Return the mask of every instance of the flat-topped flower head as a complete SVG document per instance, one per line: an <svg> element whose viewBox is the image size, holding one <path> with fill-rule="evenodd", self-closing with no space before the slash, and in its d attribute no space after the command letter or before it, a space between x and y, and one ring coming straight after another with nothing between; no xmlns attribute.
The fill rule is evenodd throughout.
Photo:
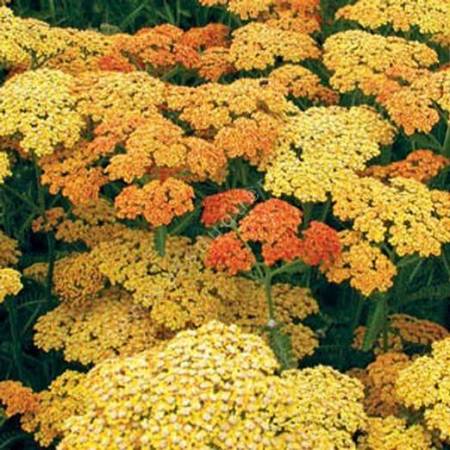
<svg viewBox="0 0 450 450"><path fill-rule="evenodd" d="M42 69L26 72L10 79L0 88L0 137L17 139L22 149L27 153L32 153L39 157L53 153L57 147L62 146L71 147L79 140L85 124L77 108L77 100L73 90L76 81L71 76L60 71Z"/></svg>
<svg viewBox="0 0 450 450"><path fill-rule="evenodd" d="M225 223L230 220L235 216L242 212L243 209L248 207L254 203L256 199L253 192L243 189L232 189L224 192L208 196L202 201L203 211L201 218L202 223L207 227L211 227Z"/></svg>

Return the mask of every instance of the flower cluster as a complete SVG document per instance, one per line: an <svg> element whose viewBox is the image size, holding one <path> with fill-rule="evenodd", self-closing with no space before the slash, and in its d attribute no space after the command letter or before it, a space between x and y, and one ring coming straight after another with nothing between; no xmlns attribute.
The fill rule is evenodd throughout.
<svg viewBox="0 0 450 450"><path fill-rule="evenodd" d="M5 413L7 417L11 417L17 414L22 414L31 413L36 410L38 403L37 397L30 388L23 386L21 382L9 381L0 381L0 405L6 406Z"/></svg>
<svg viewBox="0 0 450 450"><path fill-rule="evenodd" d="M356 3L340 8L337 13L337 18L342 18L357 22L365 28L374 30L387 25L391 25L397 31L412 31L416 26L422 35L431 35L433 40L444 45L450 45L450 36L447 25L447 21L450 14L450 6L447 1L437 0L414 0L410 1L406 4L401 0L358 0Z"/></svg>
<svg viewBox="0 0 450 450"><path fill-rule="evenodd" d="M8 295L16 295L22 290L23 286L21 280L21 276L20 272L10 268L0 268L0 305Z"/></svg>
<svg viewBox="0 0 450 450"><path fill-rule="evenodd" d="M438 432L440 439L444 442L450 442L449 415L450 406L449 391L448 387L450 380L449 360L450 352L450 338L433 343L433 351L431 355L417 358L413 364L401 371L397 380L397 394L403 404L413 410L423 409L424 413L424 423L428 430Z"/></svg>
<svg viewBox="0 0 450 450"><path fill-rule="evenodd" d="M424 44L397 37L386 37L358 30L350 30L335 34L328 38L324 45L324 62L328 69L333 72L330 82L334 88L343 93L359 89L366 95L377 95L387 88L394 89L399 85L397 79L411 79L438 62L438 57L435 51Z"/></svg>
<svg viewBox="0 0 450 450"><path fill-rule="evenodd" d="M348 109L336 106L330 107L314 107L293 117L283 129L269 163L265 177L265 188L277 196L283 195L293 195L302 201L311 202L323 202L340 179L346 179L348 171L362 171L368 161L380 153L380 145L387 145L393 141L393 128L373 110L367 107L355 107Z"/></svg>
<svg viewBox="0 0 450 450"><path fill-rule="evenodd" d="M379 165L373 165L369 167L364 171L364 175L376 178L383 180L397 177L410 178L420 182L425 183L429 181L440 173L440 171L450 165L450 160L442 155L439 155L430 150L420 149L412 152L403 160L391 163L385 166Z"/></svg>
<svg viewBox="0 0 450 450"><path fill-rule="evenodd" d="M353 220L353 229L361 232L366 239L374 243L389 242L393 247L399 256L411 255L417 253L421 256L439 255L442 249L442 245L450 242L450 229L448 225L450 220L450 194L444 191L436 190L431 190L425 185L413 179L399 178L394 178L385 183L374 178L349 176L345 180L341 180L335 188L333 193L334 207L334 214L342 220Z"/></svg>
<svg viewBox="0 0 450 450"><path fill-rule="evenodd" d="M205 448L209 447L244 449L261 446L268 448L290 448L301 443L306 448L327 448L331 445L338 449L354 448L352 435L364 427L365 417L361 404L362 390L359 382L326 367L288 372L282 376L275 375L277 364L270 350L259 337L243 333L235 326L227 327L217 322L212 322L197 330L181 332L159 353L146 352L127 358L116 358L97 365L81 383L86 400L64 424L63 438L59 447L63 450L117 448L136 445L157 448Z"/></svg>

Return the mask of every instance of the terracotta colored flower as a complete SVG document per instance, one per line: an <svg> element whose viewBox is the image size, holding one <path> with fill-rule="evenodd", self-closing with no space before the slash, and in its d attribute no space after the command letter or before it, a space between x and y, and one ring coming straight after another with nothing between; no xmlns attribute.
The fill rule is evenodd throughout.
<svg viewBox="0 0 450 450"><path fill-rule="evenodd" d="M254 262L254 256L244 245L235 232L230 232L216 238L212 243L207 253L205 262L206 266L220 270L226 271L231 275L235 275L241 271L245 272L250 270Z"/></svg>
<svg viewBox="0 0 450 450"><path fill-rule="evenodd" d="M294 233L287 233L274 243L270 244L263 244L262 249L262 255L266 265L271 266L280 261L289 262L301 257L302 247L303 249L302 242Z"/></svg>
<svg viewBox="0 0 450 450"><path fill-rule="evenodd" d="M270 244L274 243L289 233L296 234L302 219L302 214L301 210L284 201L277 199L271 199L259 204L241 221L239 229L241 237L246 241L252 241Z"/></svg>
<svg viewBox="0 0 450 450"><path fill-rule="evenodd" d="M256 201L253 192L242 189L231 189L231 190L206 197L203 201L203 213L201 219L202 222L205 226L210 227L231 219L233 216L238 214L244 206L251 205Z"/></svg>
<svg viewBox="0 0 450 450"><path fill-rule="evenodd" d="M325 224L317 221L312 221L309 226L309 227L303 234L304 236L302 242L300 254L301 254L301 259L309 265L316 266L321 264L328 265L331 263L340 255L341 247L337 231Z"/></svg>

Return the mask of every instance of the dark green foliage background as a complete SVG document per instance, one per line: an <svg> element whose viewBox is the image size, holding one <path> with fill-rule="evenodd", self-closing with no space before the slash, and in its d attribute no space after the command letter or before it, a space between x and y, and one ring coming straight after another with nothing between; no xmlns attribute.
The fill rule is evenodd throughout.
<svg viewBox="0 0 450 450"><path fill-rule="evenodd" d="M240 25L240 21L220 8L203 8L194 0L13 0L12 7L16 13L25 17L36 17L54 25L97 29L108 34L120 31L133 32L144 26L152 26L167 22L185 28L204 25L210 22L222 22L234 28ZM25 279L26 287L14 301L17 305L15 313L9 315L7 302L0 306L0 379L19 379L36 390L44 389L57 376L72 365L66 364L59 353L45 353L35 348L32 342L32 328L37 317L54 307L57 301L44 286ZM351 345L354 329L368 320L374 313L373 302L367 301L346 285L334 286L327 283L313 270L301 276L285 275L283 281L310 286L321 304L321 314L308 323L322 336L320 347L313 356L302 361L302 366L323 363L344 370L354 366L362 367L372 360L373 354L352 350ZM26 267L34 262L47 260L49 249L55 244L48 236L32 234L30 228L32 220L42 212L42 208L65 204L61 197L40 196L36 181L37 174L33 165L26 162L18 162L15 167L15 174L0 191L0 224L9 235L19 240L23 256L19 268ZM412 259L410 264L400 272L393 294L393 312L403 312L450 326L448 303L450 296L450 247L447 246L442 257L419 261ZM27 450L39 448L29 436L21 432L17 420L9 420L0 427L0 450L20 449ZM378 159L384 163L402 158L413 148L435 148L434 138L418 134L409 139L400 134L391 152L386 152ZM335 10L350 1L322 0L324 23L322 34L315 37L321 42L331 33L348 28L348 24L332 22ZM246 176L241 178L242 162L238 161L231 164L230 187L251 186L260 189L261 176L246 166ZM450 172L446 170L430 184L436 188L450 190ZM194 236L205 231L193 224L186 229L180 219L173 225L188 235ZM217 186L205 184L196 187L199 196L217 192ZM445 130L442 124L435 128L432 135L442 143ZM58 243L55 248L55 255L59 258L72 249ZM343 104L372 101L360 97L344 96ZM323 214L323 205L315 205L311 211L311 218L317 218ZM328 215L327 220L338 228L343 225ZM447 63L449 58L441 53L441 63ZM188 82L195 85L196 79ZM183 82L183 78L172 81ZM415 348L410 351L424 350Z"/></svg>

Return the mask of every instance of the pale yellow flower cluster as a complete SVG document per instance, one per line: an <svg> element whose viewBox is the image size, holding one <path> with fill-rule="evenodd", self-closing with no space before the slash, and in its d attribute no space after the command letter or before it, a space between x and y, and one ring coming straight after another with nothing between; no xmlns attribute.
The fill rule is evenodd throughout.
<svg viewBox="0 0 450 450"><path fill-rule="evenodd" d="M333 74L330 80L332 87L343 93L359 89L366 95L377 95L391 85L391 89L400 86L391 73L397 78L411 79L438 62L438 55L434 50L424 44L397 37L386 37L359 30L350 30L337 33L329 37L324 44L324 63Z"/></svg>
<svg viewBox="0 0 450 450"><path fill-rule="evenodd" d="M275 28L263 23L252 22L236 30L233 34L233 38L229 54L230 62L234 65L237 70L263 70L270 66L274 66L277 60L281 59L285 62L290 62L297 63L307 59L315 59L320 57L320 51L315 42L309 35L297 31L285 30L279 28Z"/></svg>
<svg viewBox="0 0 450 450"><path fill-rule="evenodd" d="M18 294L22 290L23 286L21 282L21 274L17 271L13 269L9 268L0 268L0 304L4 302L6 297L9 295L13 296Z"/></svg>
<svg viewBox="0 0 450 450"><path fill-rule="evenodd" d="M212 322L195 331L186 331L179 334L160 352L146 352L127 358L114 358L100 364L90 371L81 383L83 394L75 397L86 399L61 426L61 421L55 425L64 428L59 450L89 450L133 448L228 449L238 450L259 449L291 449L302 448L306 450L355 449L353 435L364 428L366 418L360 401L363 395L362 388L359 382L330 368L320 366L311 369L287 371L282 376L276 375L277 363L269 347L259 337L244 333L236 326L228 327L217 322Z"/></svg>
<svg viewBox="0 0 450 450"><path fill-rule="evenodd" d="M365 106L348 108L334 106L330 107L314 107L291 118L283 129L268 165L265 180L265 188L277 196L290 195L307 202L319 202L327 200L327 196L341 179L347 179L347 172L363 170L369 160L380 153L380 145L390 144L393 139L393 128L375 111Z"/></svg>
<svg viewBox="0 0 450 450"><path fill-rule="evenodd" d="M442 246L450 241L450 193L437 190L431 190L425 185L412 179L400 178L394 178L385 183L370 177L360 177L349 174L346 179L342 179L333 189L334 214L342 220L352 220L354 230L360 231L368 241L380 244L387 241L393 247L399 256L411 255L417 253L424 258L433 255L440 255Z"/></svg>
<svg viewBox="0 0 450 450"><path fill-rule="evenodd" d="M76 99L72 91L75 81L71 76L62 72L44 69L33 71L28 71L9 80L0 88L0 137L18 137L18 142L25 152L34 154L38 157L50 154L60 145L71 147L77 142L84 127L84 122L76 107Z"/></svg>
<svg viewBox="0 0 450 450"><path fill-rule="evenodd" d="M431 355L417 358L412 365L400 372L397 382L397 394L403 404L414 411L421 410L424 412L424 423L428 430L435 432L439 435L441 441L450 443L450 337L432 344L433 351Z"/></svg>
<svg viewBox="0 0 450 450"><path fill-rule="evenodd" d="M354 21L359 23L365 28L374 30L387 25L391 25L397 31L410 31L417 27L420 32L425 35L430 35L433 40L439 42L444 45L450 45L450 33L448 29L448 22L450 15L450 3L446 0L409 0L406 2L403 0L358 0L356 3L345 6L338 10L336 17Z"/></svg>

